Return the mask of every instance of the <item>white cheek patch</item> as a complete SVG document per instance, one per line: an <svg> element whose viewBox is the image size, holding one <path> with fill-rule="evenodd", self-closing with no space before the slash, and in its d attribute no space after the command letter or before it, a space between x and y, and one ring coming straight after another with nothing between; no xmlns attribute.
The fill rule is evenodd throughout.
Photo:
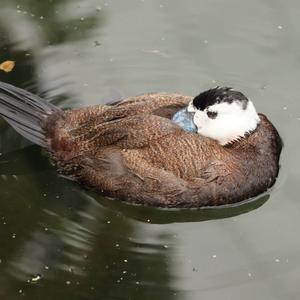
<svg viewBox="0 0 300 300"><path fill-rule="evenodd" d="M206 112L199 110L198 109L195 113L194 118L194 122L198 129L198 133L200 129L206 126L207 120L208 116L207 118Z"/></svg>
<svg viewBox="0 0 300 300"><path fill-rule="evenodd" d="M207 108L210 111L216 112L217 114L216 118L212 119L207 116L207 109L203 111L197 110L194 117L194 122L197 127L199 134L209 137L218 141L222 145L227 144L244 136L245 134L254 130L259 122L259 117L256 111L252 102L249 100L246 109L243 109L241 105L235 102L231 103L225 103L216 104Z"/></svg>

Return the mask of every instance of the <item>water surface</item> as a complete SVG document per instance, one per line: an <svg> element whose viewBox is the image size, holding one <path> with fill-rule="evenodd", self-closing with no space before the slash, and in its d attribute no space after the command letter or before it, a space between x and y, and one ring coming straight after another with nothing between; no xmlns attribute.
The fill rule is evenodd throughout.
<svg viewBox="0 0 300 300"><path fill-rule="evenodd" d="M198 299L299 299L300 257L300 241L298 231L300 224L299 180L300 166L298 157L300 120L299 88L300 68L300 35L299 2L293 0L285 1L191 0L187 1L173 0L80 1L62 0L0 0L0 62L9 59L16 60L16 67L12 73L0 73L0 79L35 92L63 108L91 105L145 92L168 91L192 95L216 85L228 85L241 90L252 99L259 111L268 115L278 129L284 142L280 174L276 184L269 193L240 207L200 211L170 211L133 206L106 199L59 176L42 150L23 139L1 119L0 126L0 299L75 299Z"/></svg>

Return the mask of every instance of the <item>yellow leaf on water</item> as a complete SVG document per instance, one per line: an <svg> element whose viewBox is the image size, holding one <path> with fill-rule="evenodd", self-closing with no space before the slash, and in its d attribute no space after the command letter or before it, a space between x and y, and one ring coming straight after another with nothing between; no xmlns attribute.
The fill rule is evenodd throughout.
<svg viewBox="0 0 300 300"><path fill-rule="evenodd" d="M15 62L13 61L7 60L0 64L0 70L1 70L5 72L11 72L13 69L15 65Z"/></svg>

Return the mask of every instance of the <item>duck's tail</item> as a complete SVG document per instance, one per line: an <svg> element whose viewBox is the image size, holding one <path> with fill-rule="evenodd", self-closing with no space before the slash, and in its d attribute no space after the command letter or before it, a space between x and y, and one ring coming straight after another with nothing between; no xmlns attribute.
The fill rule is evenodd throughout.
<svg viewBox="0 0 300 300"><path fill-rule="evenodd" d="M60 114L61 110L57 107L37 96L27 91L6 83L0 81L0 115L19 133L27 139L37 144L50 150L50 146L49 141L46 136L45 127L49 116L55 114Z"/></svg>

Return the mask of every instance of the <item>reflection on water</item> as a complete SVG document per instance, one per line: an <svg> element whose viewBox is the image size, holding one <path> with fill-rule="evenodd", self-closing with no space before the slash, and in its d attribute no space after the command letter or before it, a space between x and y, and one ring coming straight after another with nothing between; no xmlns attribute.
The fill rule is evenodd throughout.
<svg viewBox="0 0 300 300"><path fill-rule="evenodd" d="M214 207L205 207L194 209L173 209L155 208L138 205L134 205L127 203L121 203L113 199L109 200L104 198L101 202L103 205L119 211L128 217L144 222L155 224L163 224L183 222L198 222L233 217L256 209L264 204L269 198L269 194L267 193L258 197L246 200L239 203Z"/></svg>
<svg viewBox="0 0 300 300"><path fill-rule="evenodd" d="M0 126L0 299L9 299L168 299L298 299L300 291L298 281L300 270L298 227L300 210L298 181L300 176L298 155L299 139L294 137L300 125L299 91L298 82L300 66L298 56L300 44L297 38L299 32L298 1L262 1L243 2L235 0L224 1L192 0L187 3L177 0L78 1L64 0L0 0L0 62L9 59L16 60L16 67L12 73L0 72L0 79L31 90L64 108L103 103L118 97L154 91L174 91L187 94L195 94L208 87L227 84L242 90L252 98L259 110L267 114L279 130L285 145L281 161L280 178L270 193L236 207L198 210L163 210L126 204L104 198L59 176L42 150L23 139L1 119Z"/></svg>
<svg viewBox="0 0 300 300"><path fill-rule="evenodd" d="M168 286L169 276L164 262L169 250L163 246L171 239L170 235L154 237L155 242L144 241L134 227L132 221L117 211L106 209L75 185L56 176L54 172L43 172L43 177L2 175L0 183L1 191L5 186L10 192L2 201L2 223L1 240L6 242L0 248L1 266L1 286L6 287L3 295L18 291L25 296L31 297L35 293L42 294L51 292L60 297L86 297L91 294L105 299L123 297L128 299L137 293L140 297L148 295L164 295L167 300L170 293ZM10 219L8 217L11 206L18 206ZM35 186L35 194L29 193L33 182ZM16 182L22 187L22 191L14 189Z"/></svg>

